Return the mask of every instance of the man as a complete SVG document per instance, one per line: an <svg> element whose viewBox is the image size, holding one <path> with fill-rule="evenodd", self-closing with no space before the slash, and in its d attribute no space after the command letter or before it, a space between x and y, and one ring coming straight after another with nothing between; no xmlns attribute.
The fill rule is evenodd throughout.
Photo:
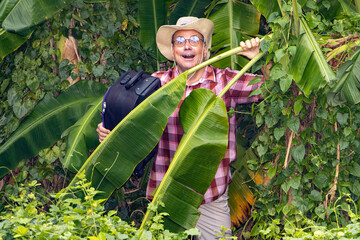
<svg viewBox="0 0 360 240"><path fill-rule="evenodd" d="M182 17L177 21L176 25L165 25L160 27L156 37L157 45L161 53L169 60L176 62L176 66L168 71L154 73L153 76L160 78L162 85L164 85L185 71L208 59L214 25L212 21L204 18L199 19L195 17ZM215 234L221 232L221 226L231 229L230 211L228 205L228 198L227 189L228 185L231 180L230 163L236 160L236 120L234 115L229 121L229 144L224 158L221 162L214 179L204 196L203 204L199 208L201 214L196 226L201 232L201 239L220 239ZM151 198L151 194L160 183L166 172L182 137L183 131L179 122L178 115L180 105L170 117L167 125L159 142L148 184L147 191L147 197ZM217 95L236 74L238 72L228 69L218 69L211 66L207 66L188 76L186 85L185 96L188 96L193 89L202 88L206 88L211 90ZM223 97L227 109L231 107L235 108L236 104L241 104L253 102L259 100L259 96L248 97L253 90L258 88L261 83L249 86L246 85L257 75L251 74L245 74L230 89ZM255 38L239 44L245 50L239 53L251 59L259 52L259 39ZM110 131L104 128L100 122L97 129L100 142L104 139ZM231 231L227 231L225 236L231 236Z"/></svg>

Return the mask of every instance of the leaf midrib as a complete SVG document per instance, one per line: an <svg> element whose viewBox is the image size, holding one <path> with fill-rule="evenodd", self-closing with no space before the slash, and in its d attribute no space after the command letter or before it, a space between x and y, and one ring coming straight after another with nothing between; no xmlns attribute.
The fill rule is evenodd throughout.
<svg viewBox="0 0 360 240"><path fill-rule="evenodd" d="M1 146L0 150L3 149L0 152L0 154L3 153L3 150L7 149L9 145L13 144L18 138L19 135L23 135L24 133L28 133L29 131L33 129L34 126L38 125L37 123L45 121L46 119L54 115L58 112L60 112L63 110L61 109L67 108L71 106L79 103L88 101L88 99L94 99L89 97L90 98L81 99L70 103L65 105L60 105L60 107L55 108L55 110L50 112L49 114L44 115L39 118L35 119L36 120L29 125L29 126L12 137L11 137L10 141L8 141L2 146Z"/></svg>
<svg viewBox="0 0 360 240"><path fill-rule="evenodd" d="M323 61L322 60L321 55L323 55L319 53L316 43L314 43L314 39L313 39L309 29L308 30L308 26L304 23L303 24L304 28L306 32L306 37L308 37L316 56L317 62L319 63L320 67L323 71L325 75L325 79L328 83L330 80L330 76ZM301 18L301 21L304 22L304 20L305 19Z"/></svg>
<svg viewBox="0 0 360 240"><path fill-rule="evenodd" d="M207 114L209 111L209 109L213 107L213 106L217 101L218 97L216 97L211 104L210 103L203 113L197 121L195 126L190 129L192 130L188 132L185 137L184 144L179 145L177 150L175 154L167 171L168 172L168 176L171 176L174 168L177 164L180 154L183 150L190 138L192 138L194 132L196 132L203 121L207 115ZM162 180L158 188L161 189L165 179ZM159 192L159 191L156 191L154 198L155 200Z"/></svg>
<svg viewBox="0 0 360 240"><path fill-rule="evenodd" d="M95 106L94 104L93 110L88 112L87 113L88 117L85 120L81 126L78 130L75 139L74 137L74 142L77 143L79 139L83 132L83 130L87 125L86 123L90 121L92 118L93 114L97 112L98 108L102 103L101 99ZM69 161L76 146L76 144L71 144L71 146L69 150L68 151L68 156L65 160L64 158L64 165L68 164L67 163L67 161ZM102 97L101 98L102 100Z"/></svg>

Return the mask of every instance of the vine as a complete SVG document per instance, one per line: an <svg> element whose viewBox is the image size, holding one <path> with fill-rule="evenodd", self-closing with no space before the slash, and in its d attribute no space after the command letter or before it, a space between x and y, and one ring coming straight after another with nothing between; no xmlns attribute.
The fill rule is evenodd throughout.
<svg viewBox="0 0 360 240"><path fill-rule="evenodd" d="M54 17L37 27L29 40L16 51L5 57L0 66L0 144L4 143L9 136L16 130L20 123L32 110L36 104L48 93L56 96L68 87L71 81L79 79L101 82L109 86L116 81L123 72L132 69L138 71L142 69L147 72L154 72L156 64L150 53L143 49L137 37L139 25L133 16L137 15L137 4L132 1L110 1L94 3L78 0L58 13ZM51 148L42 150L37 157L23 161L13 173L6 176L2 181L1 188L3 199L3 204L6 205L7 197L3 194L16 191L17 181L23 183L37 179L41 184L41 188L37 189L43 194L59 191L72 176L65 172L58 160L64 157L65 142L60 141ZM129 189L140 188L134 193L127 193L120 190L106 204L107 209L119 208L119 214L124 219L129 218L133 211L145 208L146 204L144 199L137 200L132 204L122 203L125 198L133 200L144 194L145 184L138 179L134 179L124 187ZM67 39L72 39L77 61L70 61L64 57L63 42Z"/></svg>
<svg viewBox="0 0 360 240"><path fill-rule="evenodd" d="M269 26L274 33L272 39L262 48L269 52L269 58L273 58L274 64L270 73L270 80L265 82L262 92L265 100L256 106L254 114L256 126L261 129L251 147L257 151L259 159L255 164L253 158L248 164L252 171L263 171L265 177L271 179L267 185L258 185L254 186L255 197L257 201L252 210L252 229L243 231L242 236L255 237L259 239L282 239L286 234L290 236L295 233L296 228L300 229L305 226L304 219L311 219L313 223L330 229L349 224L351 213L355 211L356 205L350 204L345 195L357 203L359 198L360 183L359 164L358 160L360 156L359 126L360 106L355 104L332 104L327 100L330 89L335 82L331 82L325 87L306 97L292 80L292 76L289 72L289 61L294 55L297 45L297 39L291 29L291 22L292 10L291 5L285 2L282 6L284 16L279 16L268 19ZM346 41L359 30L359 25L346 14L335 20L323 13L330 10L331 4L326 1L307 1L302 7L302 11L318 42L323 45L323 52L330 52L329 43L337 39ZM354 53L354 48L350 48L345 52L340 54L332 65L333 70L337 71L342 64Z"/></svg>

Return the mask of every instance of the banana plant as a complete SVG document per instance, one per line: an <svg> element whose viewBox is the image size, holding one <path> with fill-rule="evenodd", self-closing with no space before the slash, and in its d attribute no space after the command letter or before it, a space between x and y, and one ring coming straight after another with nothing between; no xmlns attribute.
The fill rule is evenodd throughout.
<svg viewBox="0 0 360 240"><path fill-rule="evenodd" d="M329 83L335 79L335 75L334 73L326 61L324 56L316 40L306 22L304 18L300 17L300 34L298 38L298 43L295 56L291 59L290 64L290 71L298 87L303 91L305 96L309 96L311 92L315 91L325 86L325 84Z"/></svg>
<svg viewBox="0 0 360 240"><path fill-rule="evenodd" d="M348 14L352 14L358 12L357 7L360 3L359 4L358 0L352 1L350 0L339 0L337 1L330 1L328 2L329 6L326 11L323 12L323 15L326 19L331 20L340 16L344 14L344 13ZM353 2L356 4L356 6L352 3Z"/></svg>
<svg viewBox="0 0 360 240"><path fill-rule="evenodd" d="M75 1L73 0L47 0L43 1L37 0L18 0L11 9L8 9L8 13L6 17L2 23L2 27L8 31L16 33L23 36L27 36L29 34L33 31L35 26L45 21L53 16L57 12L69 4ZM5 0L14 3L14 0Z"/></svg>
<svg viewBox="0 0 360 240"><path fill-rule="evenodd" d="M72 172L77 172L88 158L88 151L97 147L99 143L98 141L98 137L95 130L96 128L96 124L100 122L101 120L100 114L103 100L103 95L94 101L88 111L72 126L62 134L62 137L67 135L66 142L66 153L64 159L62 159L63 168L68 169Z"/></svg>
<svg viewBox="0 0 360 240"><path fill-rule="evenodd" d="M242 47L239 47L219 56L209 60L177 77L146 99L132 111L118 124L85 162L67 188L63 190L62 194L70 193L71 186L75 185L78 180L78 176L84 172L94 188L101 191L97 198L108 198L116 188L121 187L129 178L137 164L148 155L158 142L167 123L168 118L179 104L184 94L187 75L209 64L240 51ZM181 212L190 211L191 214L179 214L180 218L176 219L176 224L166 224L171 229L177 231L194 225L199 215L197 209L202 200L201 192L204 193L210 184L226 149L227 141L227 117L220 94L217 98L205 90L195 93L184 105L183 114L191 114L183 119L183 127L188 135L184 136L176 157L172 162L186 164L183 166L189 166L188 161L192 162L192 167L196 158L190 157L199 154L205 154L209 161L206 168L202 170L202 174L193 174L194 168L189 168L174 166L175 171L169 171L190 185L184 189L197 189L189 191L190 196L184 197L194 204L185 209L172 209L172 200L168 201L160 197L165 190L160 186L154 199L155 203L160 200L169 206L165 208L165 212ZM165 175L165 181L169 190L166 192L166 196L171 196L170 192L179 188L179 182L175 181L168 182ZM234 79L238 79L253 63L249 63L249 67L243 69L241 75L237 75ZM200 176L194 181L189 181L188 176ZM210 132L206 134L209 124L219 122L210 128ZM145 222L151 218L151 213L148 213ZM223 94L231 87L230 83L224 90ZM170 222L178 214L171 214ZM255 62L260 59L261 55L251 61ZM201 113L198 116L191 113ZM206 172L206 177L200 177ZM199 108L192 109L195 105Z"/></svg>
<svg viewBox="0 0 360 240"><path fill-rule="evenodd" d="M2 61L5 56L19 48L30 36L31 34L27 36L22 36L15 33L12 33L7 31L1 27L0 28L0 61ZM4 20L15 6L17 4L18 0L4 0L0 2L0 26L1 26Z"/></svg>
<svg viewBox="0 0 360 240"><path fill-rule="evenodd" d="M36 26L51 18L54 14L75 1L76 0L47 0L43 1L39 0L1 0L0 5L0 62L7 55L20 47L25 42L29 39Z"/></svg>
<svg viewBox="0 0 360 240"><path fill-rule="evenodd" d="M228 126L227 111L224 103L221 97L225 94L236 81L257 61L264 55L260 53L249 62L232 80L217 97L212 91L204 89L196 89L185 99L180 108L179 117L184 133L177 150L163 179L157 188L152 203L157 206L159 206L158 211L163 211L170 214L164 218L164 226L173 231L183 231L195 225L200 213L197 209L203 200L203 196L208 188L226 151L228 140ZM205 66L217 60L221 60L224 55L220 55L201 64L185 73L188 74ZM144 217L141 228L146 228L154 213L149 208ZM236 52L242 48L237 48L227 52ZM203 162L199 161L199 154L201 154L201 159L207 159Z"/></svg>
<svg viewBox="0 0 360 240"><path fill-rule="evenodd" d="M269 0L265 1L261 0L251 0L252 3L263 16L268 20L271 14L282 15L280 11L281 9L279 5L280 1L278 0Z"/></svg>
<svg viewBox="0 0 360 240"><path fill-rule="evenodd" d="M342 100L346 100L349 104L358 104L360 101L360 61L360 47L357 47L357 50L353 56L341 66L337 74L338 81L335 85L331 90L332 95L328 96L329 101L332 98L331 102L334 102L335 98Z"/></svg>
<svg viewBox="0 0 360 240"><path fill-rule="evenodd" d="M24 43L28 40L31 35L30 33L27 37L20 36L20 35L8 32L2 28L0 28L0 63L4 58L6 56L17 49Z"/></svg>
<svg viewBox="0 0 360 240"><path fill-rule="evenodd" d="M42 148L49 147L59 140L64 130L72 126L86 111L88 106L97 99L105 94L106 88L102 84L91 81L80 81L70 87L56 98L46 94L44 99L39 102L31 114L23 121L19 127L4 144L0 146L0 177L2 177L11 170L17 167L18 163L22 160L35 156Z"/></svg>
<svg viewBox="0 0 360 240"><path fill-rule="evenodd" d="M142 45L145 49L151 49L154 54L155 59L157 60L158 69L159 71L159 62L165 61L165 58L161 54L157 48L156 43L156 35L158 28L166 23L166 15L167 13L165 5L165 0L144 0L139 2L139 22L141 27L139 34L139 38Z"/></svg>
<svg viewBox="0 0 360 240"><path fill-rule="evenodd" d="M249 39L248 35L254 36L258 34L260 22L260 14L253 5L246 4L238 1L229 0L227 1L220 1L220 3L214 2L207 10L208 18L214 22L214 34L213 34L211 51L220 54L234 48L238 47L242 40ZM244 66L247 62L243 57L234 55L229 58L224 59L214 64L214 66L221 68L229 67L232 69L240 69L240 66ZM218 8L215 12L213 8Z"/></svg>
<svg viewBox="0 0 360 240"><path fill-rule="evenodd" d="M178 19L179 18L185 16L195 16L201 18L207 17L205 15L205 10L208 5L213 1L211 0L190 0L192 1L186 0L179 0L176 4L173 11L171 13L169 17L169 24L174 25Z"/></svg>
<svg viewBox="0 0 360 240"><path fill-rule="evenodd" d="M138 163L146 157L156 145L160 138L167 123L168 119L178 105L185 91L186 75L182 74L177 79L164 86L146 99L128 114L111 132L106 138L94 151L79 170L79 172L68 186L74 185L78 180L77 175L85 170L86 177L92 184L95 188L102 191L98 198L108 198L116 188L121 187L129 178Z"/></svg>

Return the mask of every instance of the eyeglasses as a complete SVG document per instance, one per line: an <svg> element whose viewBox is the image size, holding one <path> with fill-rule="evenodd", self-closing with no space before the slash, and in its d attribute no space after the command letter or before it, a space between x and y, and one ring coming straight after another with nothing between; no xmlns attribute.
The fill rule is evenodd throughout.
<svg viewBox="0 0 360 240"><path fill-rule="evenodd" d="M183 47L186 43L187 40L188 40L190 45L194 47L195 47L199 46L201 41L205 42L204 40L199 38L198 36L194 35L188 39L186 39L182 36L178 36L172 43L177 47Z"/></svg>

